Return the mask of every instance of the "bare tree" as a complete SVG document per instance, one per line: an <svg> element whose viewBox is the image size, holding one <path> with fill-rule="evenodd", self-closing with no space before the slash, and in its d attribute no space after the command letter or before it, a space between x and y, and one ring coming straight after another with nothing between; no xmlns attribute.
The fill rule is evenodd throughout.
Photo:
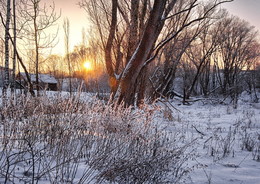
<svg viewBox="0 0 260 184"><path fill-rule="evenodd" d="M130 58L134 50L140 40L144 30L144 25L147 19L148 9L148 0L142 1L135 1L137 0L129 1L106 1L102 0L96 1L92 0L90 1L83 1L79 4L90 14L91 21L96 25L99 36L101 41L101 45L104 51L104 56L106 63L107 70L110 77L109 83L110 83L112 96L114 96L118 87L118 80ZM109 14L110 8L115 13Z"/></svg>
<svg viewBox="0 0 260 184"><path fill-rule="evenodd" d="M56 14L55 10L55 6L54 1L52 5L48 6L45 4L40 4L43 2L40 0L25 0L23 1L24 7L25 8L21 10L21 14L25 19L25 26L23 29L28 36L28 39L33 42L34 46L35 58L35 64L36 84L36 88L38 93L39 91L39 76L38 78L39 71L40 53L41 49L48 48L50 48L54 46L54 42L57 35L57 31L55 34L50 35L46 33L46 30L54 25L54 23L58 20L60 16Z"/></svg>
<svg viewBox="0 0 260 184"><path fill-rule="evenodd" d="M201 81L202 88L204 95L207 95L208 91L209 79L211 60L212 54L216 52L218 44L218 36L221 30L217 28L213 30L211 28L212 23L210 21L209 24L203 26L203 30L202 31L199 35L196 41L188 48L186 52L187 56L191 62L195 67L195 75L194 75L191 83L187 89L186 94L182 95L185 96L188 100L195 87L197 82Z"/></svg>
<svg viewBox="0 0 260 184"><path fill-rule="evenodd" d="M191 0L175 13L173 11L181 1L175 0L162 0L148 1L146 2L151 11L146 13L145 28L141 26L143 30L138 32L142 34L136 44L130 42L131 47L127 47L122 50L123 53L129 51L128 54L129 59L126 61L126 65L119 74L115 73L114 63L119 61L118 57L113 57L112 52L113 45L117 40L118 31L120 31L124 25L131 25L131 20L132 18L131 34L135 35L136 31L135 29L137 25L133 22L137 17L136 10L138 7L144 7L145 1L141 1L144 3L140 6L137 2L131 1L131 5L127 7L130 11L130 20L128 13L123 13L127 8L123 9L126 2L125 1L113 0L110 4L100 0L100 10L97 3L88 4L87 1L83 0L81 5L85 7L89 14L93 19L97 26L99 33L108 36L103 36L101 37L105 46L105 59L108 73L110 77L112 92L114 92L118 103L124 102L126 106L135 104L137 101L136 96L138 96L138 89L142 84L139 80L145 68L155 59L162 48L169 42L178 36L186 27L191 27L196 23L198 23L205 19L209 18L212 13L218 5L224 2L231 2L229 1L213 1L207 5L204 5L197 0ZM175 30L172 34L167 34L166 36L162 34L169 20L182 14L184 20L182 25ZM105 15L107 22L103 25L108 25L109 29L102 27L100 18L100 14ZM204 9L200 13L195 11L199 9ZM196 12L196 16L190 16L195 13Z"/></svg>
<svg viewBox="0 0 260 184"><path fill-rule="evenodd" d="M65 68L61 66L65 64L62 61L62 57L58 55L51 55L47 57L45 63L44 62L45 66L45 72L48 73L49 73L54 76L58 76L61 75L62 72L64 72Z"/></svg>
<svg viewBox="0 0 260 184"><path fill-rule="evenodd" d="M5 29L5 66L4 83L3 92L4 96L6 95L6 91L9 85L9 40L10 36L9 33L9 29L11 17L11 7L10 0L7 0L7 8L6 6L7 10L6 18Z"/></svg>
<svg viewBox="0 0 260 184"><path fill-rule="evenodd" d="M250 69L253 64L255 59L259 56L259 50L255 49L258 44L256 38L257 33L247 22L243 21L238 18L233 16L230 16L220 21L216 26L221 29L218 39L219 48L216 56L218 61L217 65L219 70L218 75L218 81L222 89L223 95L231 95L234 102L236 104L238 94L243 85L241 82L246 71ZM221 75L223 72L223 78ZM219 69L223 68L223 70Z"/></svg>
<svg viewBox="0 0 260 184"><path fill-rule="evenodd" d="M66 58L69 74L69 91L71 95L72 89L72 83L71 79L72 75L72 69L70 57L69 48L69 44L70 28L70 23L68 18L66 18L65 20L64 18L63 29L65 34L64 38L65 42L65 60Z"/></svg>
<svg viewBox="0 0 260 184"><path fill-rule="evenodd" d="M183 57L195 39L197 41L199 36L204 29L209 26L208 21L204 21L197 25L192 28L187 28L183 30L180 34L173 39L166 45L162 48L161 53L157 59L160 64L156 68L150 80L154 89L152 99L155 99L161 96L166 97L172 97L177 94L173 88L173 82L175 78L176 73L178 70L180 64L182 64ZM188 19L181 16L177 16L171 19L167 26L167 30L164 31L165 34L168 35L174 34L176 30L186 22L182 22ZM184 5L182 1L179 5L179 9L175 10L178 12Z"/></svg>
<svg viewBox="0 0 260 184"><path fill-rule="evenodd" d="M13 0L13 39L14 43L13 47L16 48L17 31L16 20L16 0ZM13 65L12 69L13 67L12 80L12 91L16 90L15 89L15 85L16 85L15 81L16 67L16 49L13 49Z"/></svg>
<svg viewBox="0 0 260 184"><path fill-rule="evenodd" d="M28 82L29 90L32 96L35 96L33 89L33 88L30 77L28 73L27 69L23 61L21 56L20 55L16 46L16 44L14 40L13 41L12 36L9 31L8 32L4 32L8 35L9 39L11 42L12 43L15 55L16 56L18 60L25 72L26 76ZM5 31L7 27L2 14L0 11L0 16L2 24L5 29ZM16 34L16 30L14 34L14 35ZM17 36L13 36L15 37ZM6 54L5 55L6 57Z"/></svg>

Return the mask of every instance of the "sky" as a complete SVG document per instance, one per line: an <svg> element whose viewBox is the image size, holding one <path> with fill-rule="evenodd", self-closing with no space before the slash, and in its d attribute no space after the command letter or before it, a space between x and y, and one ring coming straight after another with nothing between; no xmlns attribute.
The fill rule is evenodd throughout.
<svg viewBox="0 0 260 184"><path fill-rule="evenodd" d="M64 52L64 32L62 27L64 18L69 18L70 22L70 41L71 45L69 50L72 51L74 46L80 44L82 40L82 29L89 30L90 25L88 21L86 12L82 9L76 4L81 0L55 0L56 9L57 11L61 10L61 17L58 22L60 34L59 35L59 42L55 48L53 49L53 53L62 55ZM260 0L235 0L232 2L223 4L222 7L227 9L231 14L235 15L248 22L252 25L260 32ZM49 3L53 0L43 0L43 2Z"/></svg>
<svg viewBox="0 0 260 184"><path fill-rule="evenodd" d="M61 11L61 16L58 21L57 23L59 27L59 34L58 36L59 42L55 48L53 49L53 53L62 55L65 51L65 48L63 47L64 43L64 36L63 23L65 18L68 18L70 22L70 36L69 40L70 44L70 51L72 51L74 46L80 44L82 40L82 30L85 29L85 30L89 29L89 25L86 12L81 8L79 7L78 2L81 0L55 0L55 8L57 12ZM46 4L52 3L54 1L52 0L44 0L42 1L47 3Z"/></svg>
<svg viewBox="0 0 260 184"><path fill-rule="evenodd" d="M244 20L248 21L251 25L255 26L255 27L260 33L260 0L234 0L234 1L230 3L226 3L222 6L225 8L232 14L237 16Z"/></svg>

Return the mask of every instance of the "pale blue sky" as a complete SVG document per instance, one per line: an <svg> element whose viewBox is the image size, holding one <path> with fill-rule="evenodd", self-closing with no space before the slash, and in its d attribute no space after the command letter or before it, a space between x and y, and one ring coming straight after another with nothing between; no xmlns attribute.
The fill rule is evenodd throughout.
<svg viewBox="0 0 260 184"><path fill-rule="evenodd" d="M234 0L233 2L224 4L223 7L225 7L231 13L235 15L240 17L240 18L249 22L250 22L251 25L255 26L255 27L260 33L260 0Z"/></svg>

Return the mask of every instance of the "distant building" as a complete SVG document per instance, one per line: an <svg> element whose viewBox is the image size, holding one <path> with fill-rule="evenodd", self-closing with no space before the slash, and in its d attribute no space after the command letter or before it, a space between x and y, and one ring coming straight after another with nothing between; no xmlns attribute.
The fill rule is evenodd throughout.
<svg viewBox="0 0 260 184"><path fill-rule="evenodd" d="M48 74L38 74L39 84L41 90L46 90L57 91L58 87L58 81L52 76ZM19 83L20 82L22 86L27 86L28 81L27 80L26 74L23 72L19 72L16 78L16 79ZM36 89L36 74L29 74L31 81L33 85L34 89Z"/></svg>

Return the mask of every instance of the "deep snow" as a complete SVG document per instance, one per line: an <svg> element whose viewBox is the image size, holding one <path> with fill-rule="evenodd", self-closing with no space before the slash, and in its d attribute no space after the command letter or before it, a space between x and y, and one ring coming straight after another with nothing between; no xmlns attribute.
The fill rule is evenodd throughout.
<svg viewBox="0 0 260 184"><path fill-rule="evenodd" d="M186 179L186 183L191 184L202 184L206 183L223 184L260 184L260 157L260 130L260 103L252 103L249 94L243 93L240 98L237 110L230 105L213 104L211 100L200 100L189 105L182 105L178 99L171 100L171 106L168 102L159 104L162 108L153 122L164 130L172 133L177 132L182 135L184 144L193 141L191 148L196 156L192 162L188 163L190 167L195 166L190 174ZM85 100L90 98L88 94L80 94L80 97ZM79 169L83 171L87 167L81 164ZM55 97L55 91L48 94ZM68 95L68 93L62 93L62 95ZM164 115L167 111L167 116ZM249 149L252 145L252 150ZM43 181L39 183L45 183Z"/></svg>

